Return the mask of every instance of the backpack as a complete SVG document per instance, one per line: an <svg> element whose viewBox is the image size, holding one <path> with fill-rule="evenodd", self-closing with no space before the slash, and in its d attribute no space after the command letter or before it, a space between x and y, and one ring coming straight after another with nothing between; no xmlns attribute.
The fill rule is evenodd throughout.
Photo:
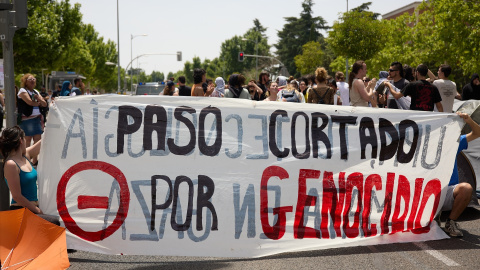
<svg viewBox="0 0 480 270"><path fill-rule="evenodd" d="M327 93L329 92L330 88L329 86L321 98L320 95L313 89L312 89L315 94L318 98L317 104L325 104L325 103L324 99Z"/></svg>
<svg viewBox="0 0 480 270"><path fill-rule="evenodd" d="M295 90L291 91L282 91L282 97L288 100L286 101L288 102L298 102L300 101L297 95Z"/></svg>

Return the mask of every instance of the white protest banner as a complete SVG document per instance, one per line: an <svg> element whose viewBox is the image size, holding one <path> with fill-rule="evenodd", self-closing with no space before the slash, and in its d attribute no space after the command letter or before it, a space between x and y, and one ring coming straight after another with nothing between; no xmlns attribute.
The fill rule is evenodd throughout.
<svg viewBox="0 0 480 270"><path fill-rule="evenodd" d="M295 103L265 102L220 98L203 98L101 95L60 98L51 108L42 144L39 168L39 184L40 204L46 213L59 215L68 232L68 243L70 248L110 254L131 254L232 257L255 257L285 252L346 246L440 239L447 236L431 220L441 207L453 167L462 120L458 116L451 114Z"/></svg>

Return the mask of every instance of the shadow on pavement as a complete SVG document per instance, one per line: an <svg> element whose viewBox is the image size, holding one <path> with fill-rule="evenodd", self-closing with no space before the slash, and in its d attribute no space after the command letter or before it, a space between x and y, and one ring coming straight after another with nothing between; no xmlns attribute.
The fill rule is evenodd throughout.
<svg viewBox="0 0 480 270"><path fill-rule="evenodd" d="M392 253L402 251L417 251L422 249L413 243L396 243L394 244L389 244L370 246L363 246L339 248L335 248L320 250L284 253L258 258L208 258L203 257L198 259L190 257L183 261L178 257L173 261L171 257L159 256L122 256L110 255L104 260L81 258L76 258L75 254L69 258L71 263L90 264L94 267L103 266L107 267L110 263L132 265L132 269L216 269L229 267L231 263L245 262L264 261L291 258L325 257L351 255L378 253ZM463 229L464 234L464 238L454 238L424 242L433 249L438 250L480 250L480 236L472 232L479 232L478 227L479 222L473 221L480 219L480 209L472 208L467 208L458 220L469 226ZM443 212L441 218L443 225L449 212ZM89 253L79 252L79 257Z"/></svg>

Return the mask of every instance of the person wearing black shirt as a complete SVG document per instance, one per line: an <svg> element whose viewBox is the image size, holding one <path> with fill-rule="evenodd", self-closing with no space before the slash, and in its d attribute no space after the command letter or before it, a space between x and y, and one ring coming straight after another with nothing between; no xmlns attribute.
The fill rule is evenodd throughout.
<svg viewBox="0 0 480 270"><path fill-rule="evenodd" d="M471 99L480 100L480 81L478 73L474 73L471 78L471 82L468 84L464 86L462 93L462 100L467 100Z"/></svg>
<svg viewBox="0 0 480 270"><path fill-rule="evenodd" d="M255 93L256 97L255 100L263 100L266 98L266 94L268 91L268 86L267 86L270 79L269 77L269 73L265 71L262 71L259 76L259 77L258 81L256 85L261 89L261 93L259 92L257 88L257 92Z"/></svg>
<svg viewBox="0 0 480 270"><path fill-rule="evenodd" d="M434 105L436 106L439 112L443 112L442 99L437 87L426 80L428 72L428 68L425 64L421 64L417 67L416 74L418 81L412 82L407 85L401 92L397 92L390 82L386 81L385 84L390 90L390 92L396 100L404 96L411 96L411 101L410 110L433 111L434 109Z"/></svg>
<svg viewBox="0 0 480 270"><path fill-rule="evenodd" d="M179 88L178 86L179 92L179 96L191 96L191 88L185 85L185 83L186 81L184 76L180 76L178 79Z"/></svg>

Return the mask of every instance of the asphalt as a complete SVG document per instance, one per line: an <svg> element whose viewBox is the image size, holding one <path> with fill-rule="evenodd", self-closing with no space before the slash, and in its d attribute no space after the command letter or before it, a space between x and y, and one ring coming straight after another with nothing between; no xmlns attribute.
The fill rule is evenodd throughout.
<svg viewBox="0 0 480 270"><path fill-rule="evenodd" d="M323 269L449 269L453 267L459 269L480 269L480 208L467 208L458 220L464 234L464 238L455 238L433 241L395 244L340 248L303 252L285 253L272 256L251 259L203 257L140 256L105 255L81 251L69 254L71 265L70 269L207 269L312 269L316 268ZM449 214L445 211L442 215L442 222Z"/></svg>

